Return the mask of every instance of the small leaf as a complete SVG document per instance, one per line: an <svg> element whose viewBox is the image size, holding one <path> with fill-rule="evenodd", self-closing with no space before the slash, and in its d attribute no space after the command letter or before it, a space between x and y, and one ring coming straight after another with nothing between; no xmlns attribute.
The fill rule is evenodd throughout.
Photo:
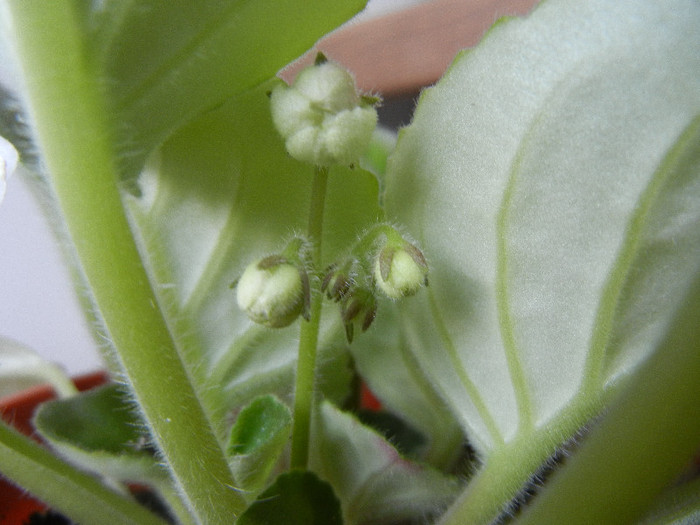
<svg viewBox="0 0 700 525"><path fill-rule="evenodd" d="M342 525L340 503L335 495L331 486L327 482L320 480L314 473L302 471L293 471L281 475L274 484L262 493L257 501L246 510L236 522L240 525Z"/></svg>
<svg viewBox="0 0 700 525"><path fill-rule="evenodd" d="M253 492L261 489L272 471L284 449L290 435L292 420L289 408L272 395L266 395L257 398L240 412L231 431L228 448L229 462L234 473L234 477L240 488L246 491Z"/></svg>
<svg viewBox="0 0 700 525"><path fill-rule="evenodd" d="M418 515L428 516L440 513L453 499L461 488L458 481L433 469L403 458L392 444L374 430L366 426L349 414L342 412L330 403L324 401L318 414L316 432L312 445L311 467L322 477L332 483L342 503L345 520L349 523L392 523Z"/></svg>
<svg viewBox="0 0 700 525"><path fill-rule="evenodd" d="M163 482L167 476L148 446L148 438L142 431L143 426L120 387L113 383L63 400L50 401L40 406L35 415L33 423L38 432L55 449L70 461L91 471L100 473L122 481Z"/></svg>

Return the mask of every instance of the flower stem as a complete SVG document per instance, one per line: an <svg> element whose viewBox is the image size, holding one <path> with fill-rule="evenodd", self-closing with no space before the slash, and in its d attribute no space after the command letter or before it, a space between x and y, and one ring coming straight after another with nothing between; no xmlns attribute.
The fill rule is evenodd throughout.
<svg viewBox="0 0 700 525"><path fill-rule="evenodd" d="M291 464L292 468L305 468L308 460L310 425L313 401L315 370L322 301L322 295L318 290L317 281L312 286L312 292L310 318L308 322L302 321L301 326L297 366L294 408L294 419L292 435ZM308 226L308 236L312 243L312 259L313 267L317 269L321 267L322 253L322 245L321 240L328 174L328 168L316 167L313 183Z"/></svg>

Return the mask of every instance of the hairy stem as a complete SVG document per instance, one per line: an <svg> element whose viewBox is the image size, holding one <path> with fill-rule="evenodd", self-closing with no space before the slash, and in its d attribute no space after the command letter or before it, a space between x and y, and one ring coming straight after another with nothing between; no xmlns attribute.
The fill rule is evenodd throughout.
<svg viewBox="0 0 700 525"><path fill-rule="evenodd" d="M536 475L539 469L563 446L600 412L604 402L603 398L581 396L574 399L563 409L559 415L542 427L527 433L521 433L511 441L499 443L486 457L482 466L469 483L464 492L453 504L440 521L439 525L461 525L466 523L476 525L486 525L492 523L502 513L507 511L510 504L517 495Z"/></svg>
<svg viewBox="0 0 700 525"><path fill-rule="evenodd" d="M653 503L660 492L673 484L682 470L692 463L700 442L700 334L698 319L700 309L700 272L690 287L685 301L657 351L639 370L626 389L620 393L599 425L593 429L576 454L568 461L526 511L519 524L559 523L583 524L592 523L636 523Z"/></svg>
<svg viewBox="0 0 700 525"><path fill-rule="evenodd" d="M96 308L103 321L107 337L112 342L142 413L187 503L201 522L209 524L228 523L245 508L244 500L232 488L234 482L225 457L177 346L170 333L150 283L130 230L118 187L119 175L107 117L77 9L69 2L31 2L12 0L7 2L12 19L13 36L24 70L33 122L44 162Z"/></svg>
<svg viewBox="0 0 700 525"><path fill-rule="evenodd" d="M305 468L308 460L308 453L311 416L313 403L315 372L318 338L321 314L322 296L318 289L317 283L313 282L311 303L310 318L308 322L302 321L301 327L297 366L294 408L294 418L292 438L291 461L292 468ZM328 174L328 168L317 167L314 176L310 207L308 230L308 235L313 244L312 253L313 268L321 268L322 254L321 240Z"/></svg>

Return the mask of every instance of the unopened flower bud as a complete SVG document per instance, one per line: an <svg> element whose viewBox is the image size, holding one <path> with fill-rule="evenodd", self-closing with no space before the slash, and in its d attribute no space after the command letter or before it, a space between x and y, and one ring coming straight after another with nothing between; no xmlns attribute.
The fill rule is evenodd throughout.
<svg viewBox="0 0 700 525"><path fill-rule="evenodd" d="M351 164L359 159L369 144L377 122L377 113L369 99L358 94L352 75L332 62L322 62L303 70L298 76L293 86L279 86L271 93L271 109L273 122L285 141L285 145L290 155L298 160L325 167L338 164Z"/></svg>
<svg viewBox="0 0 700 525"><path fill-rule="evenodd" d="M280 256L269 256L251 264L247 267L237 283L237 301L240 308L245 311L249 318L255 322L269 327L278 328L288 326L301 314L305 313L308 303L309 289L308 278L304 270Z"/></svg>
<svg viewBox="0 0 700 525"><path fill-rule="evenodd" d="M347 340L351 343L354 337L354 327L357 322L363 332L367 330L375 319L377 310L377 305L373 291L363 286L355 286L350 289L340 302L341 310L341 318L345 327Z"/></svg>
<svg viewBox="0 0 700 525"><path fill-rule="evenodd" d="M349 291L352 285L352 278L348 275L347 268L344 267L340 268L335 264L327 268L321 287L321 291L326 293L327 297L337 302L343 299L343 298Z"/></svg>
<svg viewBox="0 0 700 525"><path fill-rule="evenodd" d="M389 297L393 299L413 295L423 286L427 283L428 266L421 251L410 243L405 243L400 247L388 246L381 250L375 262L374 275L377 286Z"/></svg>

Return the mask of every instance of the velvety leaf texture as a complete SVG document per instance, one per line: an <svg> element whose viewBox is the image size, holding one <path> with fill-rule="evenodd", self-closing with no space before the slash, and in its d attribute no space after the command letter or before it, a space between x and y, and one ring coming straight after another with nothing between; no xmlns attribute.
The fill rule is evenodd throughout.
<svg viewBox="0 0 700 525"><path fill-rule="evenodd" d="M328 402L323 402L319 411L311 461L312 469L333 485L342 503L346 524L380 523L396 523L417 515L428 516L439 513L456 496L460 485L456 479L426 466L402 457L393 445L377 432L363 424L353 416L338 409Z"/></svg>
<svg viewBox="0 0 700 525"><path fill-rule="evenodd" d="M271 487L262 493L260 497L236 522L243 525L342 525L343 521L341 515L340 504L330 485L311 472L299 471L291 471L280 476Z"/></svg>
<svg viewBox="0 0 700 525"><path fill-rule="evenodd" d="M41 405L32 421L40 435L60 454L86 469L108 475L120 480L165 482L168 473L162 469L148 444L149 439L140 420L134 413L121 387L113 383L66 399L50 401Z"/></svg>
<svg viewBox="0 0 700 525"><path fill-rule="evenodd" d="M257 398L240 412L232 429L229 441L228 451L230 464L240 488L252 493L262 488L273 468L278 461L289 439L292 423L291 413L288 407L272 396L264 396Z"/></svg>
<svg viewBox="0 0 700 525"><path fill-rule="evenodd" d="M695 117L700 111L700 3L684 0L669 3L548 0L526 18L497 23L477 50L462 53L442 80L422 95L413 123L403 131L388 168L385 200L388 218L401 222L416 236L431 265L430 288L416 297L397 304L402 335L384 350L394 357L378 356L372 342L355 348L358 366L389 404L401 407L405 385L387 386L381 362L416 368L448 406L479 452L484 454L506 443L546 427L554 443L564 438L596 412L603 401L651 353L671 321L682 293L700 267L700 188ZM378 334L386 327L380 315Z"/></svg>
<svg viewBox="0 0 700 525"><path fill-rule="evenodd" d="M293 0L269 2L215 0L193 3L185 0L126 2L117 1L102 2L100 8L86 14L85 25L92 37L94 59L101 69L114 118L116 134L122 153L125 173L133 176L149 152L179 127L202 112L220 104L234 94L250 89L275 75L277 71L302 54L326 33L347 20L364 6L364 0L343 1L328 10L324 1L297 2Z"/></svg>

